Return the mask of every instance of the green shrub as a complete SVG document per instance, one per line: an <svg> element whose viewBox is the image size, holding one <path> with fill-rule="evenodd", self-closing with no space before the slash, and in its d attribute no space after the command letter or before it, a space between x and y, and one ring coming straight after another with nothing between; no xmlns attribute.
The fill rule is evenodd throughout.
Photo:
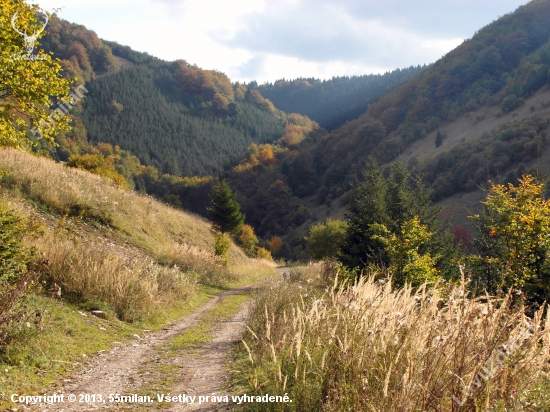
<svg viewBox="0 0 550 412"><path fill-rule="evenodd" d="M23 245L23 237L30 227L20 218L10 211L0 205L0 345L6 342L8 338L10 325L22 319L24 315L24 311L20 306L21 298L34 282L35 278L34 273L30 270L29 266L34 254L34 250L27 248Z"/></svg>
<svg viewBox="0 0 550 412"><path fill-rule="evenodd" d="M311 227L309 232L309 236L306 237L308 252L314 260L333 259L337 257L340 251L340 248L345 239L347 227L346 221L335 220L328 218L324 224L319 223Z"/></svg>
<svg viewBox="0 0 550 412"><path fill-rule="evenodd" d="M230 236L226 232L221 234L215 234L215 255L219 256L222 260L224 265L227 266L228 258L227 254L232 242Z"/></svg>

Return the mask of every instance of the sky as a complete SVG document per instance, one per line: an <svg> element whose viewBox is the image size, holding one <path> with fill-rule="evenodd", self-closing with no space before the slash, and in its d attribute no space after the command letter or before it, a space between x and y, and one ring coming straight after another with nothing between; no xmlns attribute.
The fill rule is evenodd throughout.
<svg viewBox="0 0 550 412"><path fill-rule="evenodd" d="M254 80L260 84L284 78L313 77L325 79L335 76L346 76L380 73L406 67L433 63L492 21L524 4L526 0L278 0L34 0L28 2L38 4L46 11L61 9L57 15L71 22L84 25L97 33L100 38L120 43L169 61L183 59L204 69L218 70L227 74L232 81L248 82Z"/></svg>

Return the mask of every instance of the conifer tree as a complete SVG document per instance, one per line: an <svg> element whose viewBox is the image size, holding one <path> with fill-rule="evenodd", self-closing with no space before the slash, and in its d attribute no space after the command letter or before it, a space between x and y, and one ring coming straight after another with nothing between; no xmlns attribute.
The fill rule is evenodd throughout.
<svg viewBox="0 0 550 412"><path fill-rule="evenodd" d="M214 230L223 233L232 233L240 231L244 222L245 216L240 210L240 205L236 199L236 195L225 181L222 181L221 183L213 188L213 192L211 196L211 205L207 210L213 223L212 223Z"/></svg>
<svg viewBox="0 0 550 412"><path fill-rule="evenodd" d="M377 163L371 158L364 173L364 181L356 183L350 197L347 216L348 222L346 234L340 253L339 260L350 269L364 267L370 264L380 265L387 268L396 264L394 257L379 230L382 226L387 236L398 238L403 235L403 228L414 219L418 219L417 226L434 235L428 236L417 252L423 254L427 253L438 258L436 264L438 271L446 278L456 277L456 266L451 263L457 252L452 243L452 238L442 226L437 217L439 209L430 207L430 192L424 188L421 181L413 178L408 170L400 163L393 164L387 179Z"/></svg>

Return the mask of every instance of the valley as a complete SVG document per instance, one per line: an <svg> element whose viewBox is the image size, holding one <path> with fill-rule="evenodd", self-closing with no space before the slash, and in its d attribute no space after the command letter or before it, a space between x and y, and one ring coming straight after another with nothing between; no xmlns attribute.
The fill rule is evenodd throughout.
<svg viewBox="0 0 550 412"><path fill-rule="evenodd" d="M0 3L0 409L10 411L166 410L319 411L542 411L550 408L550 144L550 0L531 0L485 25L434 61L370 74L236 81L220 69L200 67L184 54L170 61L102 37L87 27L18 0ZM269 38L261 53L226 73L265 73L291 41L279 46L268 23L260 34L254 24L232 37L221 29L193 39L241 49L224 57L234 62ZM284 60L316 71L332 53L347 55L353 68L363 54L376 58L353 42L335 48L330 35L321 55L306 38L308 61ZM52 394L76 395L77 402L22 404L35 395ZM172 15L188 16L195 8L166 4ZM77 101L71 92L84 86L87 94ZM32 27L37 29L34 48L28 46ZM276 12L267 6L252 15Z"/></svg>

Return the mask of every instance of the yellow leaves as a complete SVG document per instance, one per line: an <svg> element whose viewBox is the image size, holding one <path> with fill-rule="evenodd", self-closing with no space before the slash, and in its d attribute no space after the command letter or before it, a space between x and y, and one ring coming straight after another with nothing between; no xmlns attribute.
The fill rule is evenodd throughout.
<svg viewBox="0 0 550 412"><path fill-rule="evenodd" d="M281 148L267 144L259 146L253 142L248 149L246 157L241 161L239 165L235 166L233 169L234 172L243 172L251 169L260 164L265 164L267 165L276 163L275 149L281 151Z"/></svg>
<svg viewBox="0 0 550 412"><path fill-rule="evenodd" d="M274 164L276 161L272 147L268 145L266 145L266 147L261 150L259 154L258 159L261 163L266 164Z"/></svg>
<svg viewBox="0 0 550 412"><path fill-rule="evenodd" d="M478 221L490 240L490 252L493 256L488 263L497 265L503 273L503 282L508 285L521 286L526 285L528 280L540 275L549 268L540 266L547 263L550 247L550 201L543 198L543 185L539 183L530 175L524 175L517 186L510 184L506 185L494 184L490 187L485 204L487 211L484 216L476 215L470 217Z"/></svg>
<svg viewBox="0 0 550 412"><path fill-rule="evenodd" d="M257 250L257 254L256 257L260 259L272 260L272 256L270 252L266 249L262 247L261 247Z"/></svg>
<svg viewBox="0 0 550 412"><path fill-rule="evenodd" d="M28 55L22 36L12 28L11 19L17 13L17 24L20 30L31 32L44 24L36 16L36 10L22 1L19 0L7 3L4 2L0 11L0 84L3 90L0 90L0 145L12 146L21 149L26 149L34 143L28 137L28 129L34 128L35 138L42 137L52 142L55 135L61 130L69 130L68 116L59 116L53 124L47 122L50 112L49 108L52 104L51 97L59 98L66 97L69 92L68 81L59 77L60 67L58 61L52 60L51 56L39 51L34 55ZM42 37L43 33L37 37Z"/></svg>
<svg viewBox="0 0 550 412"><path fill-rule="evenodd" d="M427 226L422 224L418 216L416 216L404 223L399 234L393 234L382 224L374 224L370 226L376 233L373 238L379 240L386 246L386 250L390 258L392 269L396 273L398 283L411 283L415 286L419 286L425 282L436 282L439 273L435 267L437 257L433 257L429 254L420 254L420 247L431 239L434 233L427 230Z"/></svg>
<svg viewBox="0 0 550 412"><path fill-rule="evenodd" d="M255 253L255 249L257 242L258 244L258 239L254 232L254 230L249 224L244 224L241 230L241 233L238 239L245 251L248 256L253 257Z"/></svg>
<svg viewBox="0 0 550 412"><path fill-rule="evenodd" d="M287 124L283 136L279 140L282 144L286 146L290 146L298 144L306 138L309 133L315 129L319 128L318 124L307 117L296 113L292 113L287 116Z"/></svg>

